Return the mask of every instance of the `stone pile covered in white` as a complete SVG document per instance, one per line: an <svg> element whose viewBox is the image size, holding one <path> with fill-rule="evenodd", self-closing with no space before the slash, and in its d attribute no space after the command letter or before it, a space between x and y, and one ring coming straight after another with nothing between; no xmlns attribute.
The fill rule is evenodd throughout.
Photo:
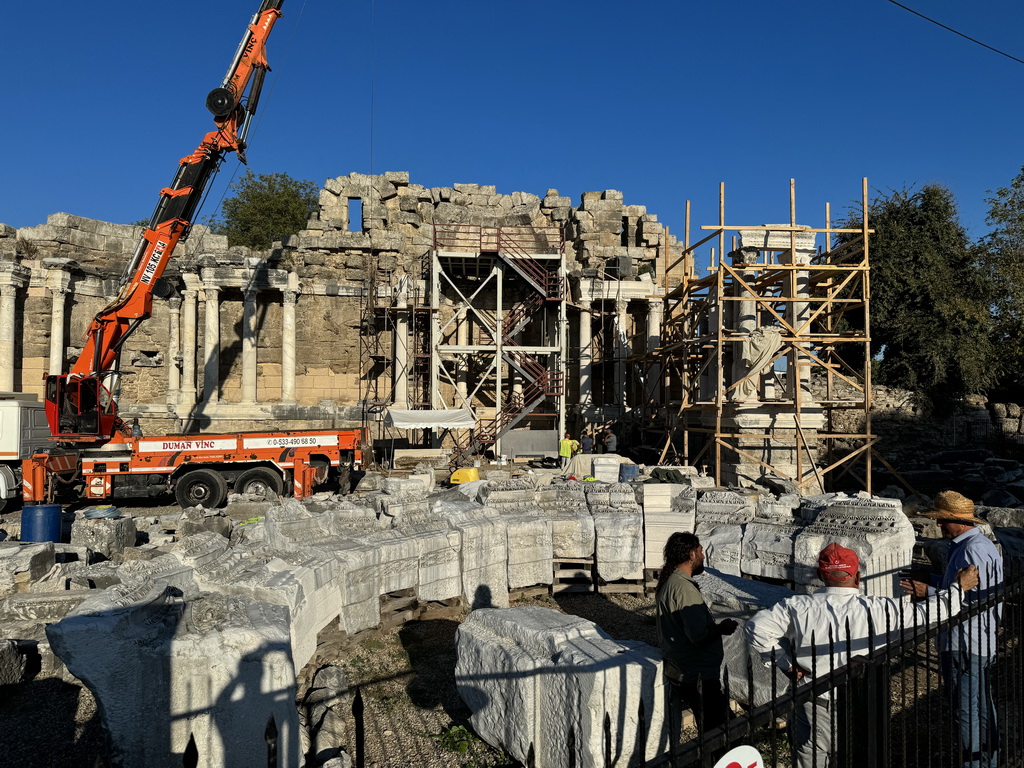
<svg viewBox="0 0 1024 768"><path fill-rule="evenodd" d="M488 481L480 490L478 497L481 503L499 510L518 510L534 508L536 503L536 487L532 479L525 478L505 479Z"/></svg>
<svg viewBox="0 0 1024 768"><path fill-rule="evenodd" d="M553 579L553 560L552 523L539 508L523 510L505 510L501 518L505 522L507 535L507 568L509 589L514 589L543 584L551 584Z"/></svg>
<svg viewBox="0 0 1024 768"><path fill-rule="evenodd" d="M861 563L862 585L868 595L899 596L902 592L899 587L899 571L910 565L915 539L913 528L898 500L860 495L853 497L839 494L827 501L827 505L797 536L794 549L795 579L798 591L811 591L823 585L817 576L817 559L821 550L830 543L834 542L857 551Z"/></svg>
<svg viewBox="0 0 1024 768"><path fill-rule="evenodd" d="M537 494L537 504L552 523L552 554L554 558L580 559L593 556L596 544L596 537L593 517L590 513L584 489L589 483L571 481L562 485L541 489Z"/></svg>
<svg viewBox="0 0 1024 768"><path fill-rule="evenodd" d="M746 525L753 519L755 509L752 497L733 491L704 491L699 493L696 503L696 521L695 532L703 545L707 566L728 574L739 576L741 572L740 562L743 537Z"/></svg>
<svg viewBox="0 0 1024 768"><path fill-rule="evenodd" d="M462 594L472 607L508 607L508 550L506 525L497 510L472 504L439 503L434 507L460 535Z"/></svg>
<svg viewBox="0 0 1024 768"><path fill-rule="evenodd" d="M914 536L896 501L830 496L802 502L795 522L792 499L763 499L755 512L753 495L705 491L695 503L690 490L639 484L569 483L535 488L532 481L507 480L426 495L420 481L399 484L381 480L382 489L362 493L360 504L328 498L267 504L227 536L218 528L182 536L179 515L149 523L178 536L172 543L123 548L124 562L87 563L88 548L73 548L81 562L56 562L54 545L0 543L0 639L32 641L44 655L49 644L58 650L70 673L85 681L98 697L105 724L123 764L161 765L194 734L205 766L224 758L222 719L235 744L273 713L282 732L286 765L300 762L294 729L294 674L315 654L317 632L331 623L352 634L379 625L381 595L411 589L422 602L460 597L473 607L507 607L510 588L551 582L553 558L596 558L599 576L607 581L641 578L645 555L644 515L656 526L669 500L669 514L696 523L712 568L768 574L767 559L794 546L798 580L815 564L819 549L833 539L860 552L869 590L882 593L880 583L908 561ZM643 688L627 671L628 687L616 675L632 656L608 649L606 638L588 638L553 658L554 665L593 666L584 678L574 673L557 679L575 681L557 696L571 698L581 750L595 732L588 706L619 685L630 697ZM150 735L154 701L175 723L169 744L154 744ZM565 763L568 740L550 740L551 765ZM166 666L153 674L152 703L147 669L161 658ZM60 675L59 664L44 657L44 671ZM793 544L790 531L807 522ZM749 527L748 546L742 548L744 525ZM255 762L243 749L239 761ZM482 506L479 495L498 506Z"/></svg>
<svg viewBox="0 0 1024 768"><path fill-rule="evenodd" d="M795 516L800 503L799 496L785 495L779 498L767 497L757 500L754 518L746 525L742 541L740 568L743 574L792 581L794 577L794 548L797 535L803 530L804 522Z"/></svg>
<svg viewBox="0 0 1024 768"><path fill-rule="evenodd" d="M646 568L660 568L663 563L664 546L671 535L676 532L693 532L695 527L696 495L692 487L679 484L646 482L641 485L644 521L644 559Z"/></svg>
<svg viewBox="0 0 1024 768"><path fill-rule="evenodd" d="M472 727L483 738L525 764L532 747L536 768L561 768L568 765L589 766L603 765L604 716L610 713L613 765L623 768L657 757L666 748L660 650L639 642L614 642L594 623L537 606L511 609L473 611L457 632L456 686L471 711ZM642 700L647 731L638 739Z"/></svg>

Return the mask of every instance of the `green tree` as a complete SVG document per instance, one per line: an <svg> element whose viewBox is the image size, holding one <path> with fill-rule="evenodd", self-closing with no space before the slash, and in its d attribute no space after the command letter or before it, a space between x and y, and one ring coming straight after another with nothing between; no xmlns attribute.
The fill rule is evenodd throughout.
<svg viewBox="0 0 1024 768"><path fill-rule="evenodd" d="M206 222L214 233L227 235L229 245L243 245L258 249L268 249L273 242L303 229L310 215L316 210L318 203L318 187L311 181L297 180L284 173L256 174L249 170L232 184L230 189L235 196L224 199L220 218L210 216Z"/></svg>
<svg viewBox="0 0 1024 768"><path fill-rule="evenodd" d="M982 241L981 257L995 290L992 304L994 319L994 337L1002 358L1005 374L1002 384L1015 398L1024 391L1024 297L1024 167L1007 188L998 188L986 201L989 205L988 223L993 229Z"/></svg>
<svg viewBox="0 0 1024 768"><path fill-rule="evenodd" d="M994 290L977 248L972 245L960 222L954 197L947 188L932 184L915 191L904 189L876 197L870 204L869 225L875 232L870 236L871 284L871 334L875 381L925 393L937 403L948 404L967 394L980 393L992 388L998 375L990 309ZM859 214L847 226L860 227Z"/></svg>

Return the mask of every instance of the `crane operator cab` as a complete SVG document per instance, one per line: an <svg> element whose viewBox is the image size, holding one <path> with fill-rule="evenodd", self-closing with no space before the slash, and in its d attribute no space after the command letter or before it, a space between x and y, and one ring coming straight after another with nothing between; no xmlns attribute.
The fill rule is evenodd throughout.
<svg viewBox="0 0 1024 768"><path fill-rule="evenodd" d="M93 442L110 438L116 432L117 407L108 389L97 376L68 374L46 376L46 415L53 438L60 441L77 442Z"/></svg>

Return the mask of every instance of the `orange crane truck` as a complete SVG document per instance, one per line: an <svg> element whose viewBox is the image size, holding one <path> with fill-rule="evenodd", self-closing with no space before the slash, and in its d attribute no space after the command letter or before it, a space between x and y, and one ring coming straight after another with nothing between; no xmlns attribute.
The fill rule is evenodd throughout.
<svg viewBox="0 0 1024 768"><path fill-rule="evenodd" d="M322 430L152 437L135 436L119 415L115 396L121 353L126 340L151 315L154 295L165 299L171 294L161 277L178 243L186 239L211 181L228 153L235 152L244 164L246 140L267 70L266 45L284 0L265 0L249 23L221 86L210 92L206 102L215 123L194 152L181 160L171 186L163 189L154 214L122 276L117 295L90 322L82 352L68 373L51 373L46 376L44 408L53 444L22 461L22 497L26 504L43 503L70 496L92 500L150 497L172 492L180 505L221 506L230 488L243 494L309 496L317 486L332 480L345 489L349 472L362 462L363 430Z"/></svg>

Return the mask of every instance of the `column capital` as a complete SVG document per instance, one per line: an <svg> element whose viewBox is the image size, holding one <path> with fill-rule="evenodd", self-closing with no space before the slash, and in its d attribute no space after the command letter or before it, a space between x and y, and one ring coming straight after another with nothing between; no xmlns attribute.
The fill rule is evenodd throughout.
<svg viewBox="0 0 1024 768"><path fill-rule="evenodd" d="M66 294L70 292L71 275L67 272L62 270L58 271L51 271L47 276L45 280L45 287L51 291L55 296L59 294Z"/></svg>
<svg viewBox="0 0 1024 768"><path fill-rule="evenodd" d="M186 302L194 302L197 298L199 290L192 288L187 288L182 291L182 299Z"/></svg>
<svg viewBox="0 0 1024 768"><path fill-rule="evenodd" d="M185 287L185 293L190 291L195 292L202 289L202 281L198 273L192 272L182 272L181 277Z"/></svg>
<svg viewBox="0 0 1024 768"><path fill-rule="evenodd" d="M616 313L620 314L624 314L627 312L629 300L620 298L615 300L614 304Z"/></svg>
<svg viewBox="0 0 1024 768"><path fill-rule="evenodd" d="M298 291L289 290L285 289L287 290L282 291L284 304L292 306L296 305L299 293Z"/></svg>
<svg viewBox="0 0 1024 768"><path fill-rule="evenodd" d="M648 299L648 310L651 315L662 316L664 311L664 305L662 299Z"/></svg>
<svg viewBox="0 0 1024 768"><path fill-rule="evenodd" d="M31 274L31 270L22 265L12 261L0 260L0 288L6 289L21 288L25 287L28 283Z"/></svg>
<svg viewBox="0 0 1024 768"><path fill-rule="evenodd" d="M179 312L182 304L182 298L178 296L173 296L168 299L168 304L171 312Z"/></svg>

